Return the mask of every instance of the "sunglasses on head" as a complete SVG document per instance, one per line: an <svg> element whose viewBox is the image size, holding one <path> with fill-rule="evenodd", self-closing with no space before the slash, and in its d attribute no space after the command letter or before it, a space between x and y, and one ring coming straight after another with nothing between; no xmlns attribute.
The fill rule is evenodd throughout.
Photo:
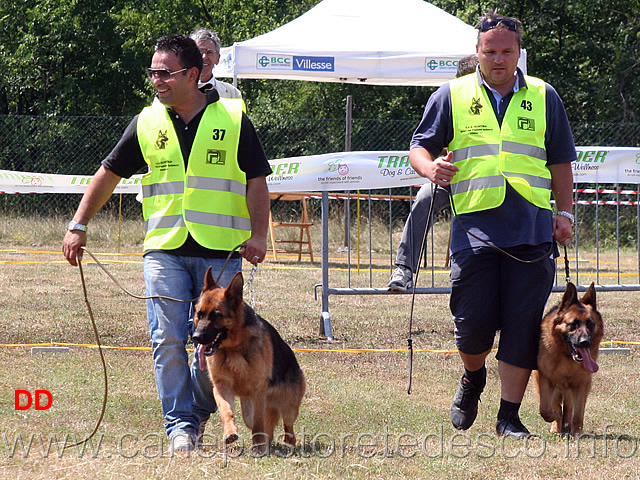
<svg viewBox="0 0 640 480"><path fill-rule="evenodd" d="M480 29L481 32L485 32L493 29L501 25L510 30L516 32L517 30L517 26L515 21L507 18L501 18L497 19L488 19L482 22Z"/></svg>
<svg viewBox="0 0 640 480"><path fill-rule="evenodd" d="M148 68L146 71L147 76L149 79L153 79L155 75L160 81L166 81L172 76L183 71L188 70L188 68L184 68L172 72L167 69L160 69Z"/></svg>

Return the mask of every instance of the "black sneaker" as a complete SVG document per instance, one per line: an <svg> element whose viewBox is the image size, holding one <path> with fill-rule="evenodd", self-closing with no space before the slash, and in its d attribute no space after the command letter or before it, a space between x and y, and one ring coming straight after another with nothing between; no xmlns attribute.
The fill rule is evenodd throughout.
<svg viewBox="0 0 640 480"><path fill-rule="evenodd" d="M471 427L477 417L478 409L478 404L483 389L478 388L463 376L457 391L452 401L450 412L451 422L456 429L462 430L466 430Z"/></svg>
<svg viewBox="0 0 640 480"><path fill-rule="evenodd" d="M498 419L496 426L496 433L500 436L509 437L519 439L531 437L531 433L528 430L522 423L517 414L505 419Z"/></svg>

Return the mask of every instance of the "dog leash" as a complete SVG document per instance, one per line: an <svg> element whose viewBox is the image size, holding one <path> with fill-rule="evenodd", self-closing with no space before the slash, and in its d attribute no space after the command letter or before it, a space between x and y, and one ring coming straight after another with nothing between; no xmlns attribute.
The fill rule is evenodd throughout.
<svg viewBox="0 0 640 480"><path fill-rule="evenodd" d="M446 189L449 194L452 212L455 217L457 222L466 233L502 254L512 259L523 263L532 264L543 260L551 255L554 248L555 240L551 242L550 250L540 257L532 260L523 260L496 246L489 243L470 232L465 228L456 212L452 193L449 186ZM563 245L564 251L565 275L566 283L570 283L570 269L566 245Z"/></svg>
<svg viewBox="0 0 640 480"><path fill-rule="evenodd" d="M97 327L88 296L81 257L77 257L78 264L84 299L91 322L103 369L104 391L101 411L95 426L91 434L84 439L76 443L64 446L63 450L81 445L89 441L96 433L104 417L108 395L108 379L106 363ZM166 296L159 295L147 296L142 296L131 293L125 288L118 281L103 265L90 250L84 246L80 248L85 251L118 287L130 296L137 299L162 299L186 303L192 303L198 300L198 297L190 300L184 300ZM252 308L255 303L252 283L258 266L254 264L250 276L250 287ZM219 281L233 253L245 244L240 244L233 249L229 254L221 270L216 283Z"/></svg>
<svg viewBox="0 0 640 480"><path fill-rule="evenodd" d="M106 363L96 323L88 296L82 261L80 257L77 258L84 299L91 322L103 369L104 389L103 400L100 414L92 433L83 440L70 445L65 445L64 449L75 447L83 444L89 441L96 433L104 417L108 395L108 379ZM118 281L104 266L96 257L93 253L83 246L82 248L111 279L116 285L126 293L134 298L139 299L161 298L175 301L186 302L186 301L169 297L159 296L145 297L133 294L123 287Z"/></svg>
<svg viewBox="0 0 640 480"><path fill-rule="evenodd" d="M253 283L255 275L258 269L258 264L254 264L249 275L249 279L245 283L243 287L243 291L248 290L250 301L250 305L255 312L255 293L253 287Z"/></svg>
<svg viewBox="0 0 640 480"><path fill-rule="evenodd" d="M199 296L189 300L179 299L167 296L159 295L143 296L134 294L123 287L120 283L105 267L92 252L85 247L81 247L95 262L102 270L119 288L130 296L134 298L142 300L155 299L162 299L185 303L192 303L198 300ZM216 280L217 284L220 280L222 275L233 253L240 248L244 246L244 244L239 244L230 251L224 263ZM84 278L82 274L82 280L84 283ZM253 280L253 271L251 277Z"/></svg>
<svg viewBox="0 0 640 480"><path fill-rule="evenodd" d="M453 216L463 230L469 235L484 244L502 254L516 261L527 264L531 264L539 262L549 257L553 253L554 247L554 242L552 242L549 251L539 257L532 260L526 260L516 257L498 246L491 244L485 240L477 236L468 230L466 228L460 219L456 211L452 193L450 186L444 188L448 193Z"/></svg>
<svg viewBox="0 0 640 480"><path fill-rule="evenodd" d="M415 291L420 270L420 266L424 252L424 248L427 235L427 228L425 228L413 287L409 323L408 347L409 355L409 364L407 393L411 395L412 386L413 348L412 333L413 316L415 300ZM452 213L463 230L469 235L502 254L521 263L532 264L543 260L552 254L554 247L554 242L552 242L549 251L538 258L531 260L526 260L519 258L500 248L485 241L466 229L456 212L450 185L444 188L449 195ZM570 271L566 244L564 250L565 271L566 275L566 282L570 283ZM431 218L435 201L435 194L439 185L434 183L434 188L432 194L432 198L429 210L427 223Z"/></svg>
<svg viewBox="0 0 640 480"><path fill-rule="evenodd" d="M77 259L81 279L82 287L85 303L87 307L99 353L103 368L104 392L101 412L94 428L91 434L83 440L70 445L65 445L63 450L83 444L90 440L96 433L103 419L106 409L106 405L108 394L108 380L106 363L99 336L96 324L88 297L81 258ZM94 256L85 249L92 257Z"/></svg>
<svg viewBox="0 0 640 480"><path fill-rule="evenodd" d="M489 243L473 234L465 228L456 212L452 193L449 186L446 189L449 195L452 212L456 220L463 230L469 235L502 254L512 259L522 263L533 264L548 258L553 252L555 240L551 243L550 250L540 257L532 260L527 260L521 259L498 247ZM566 245L564 245L564 257L566 281L568 284L570 281L570 270Z"/></svg>
<svg viewBox="0 0 640 480"><path fill-rule="evenodd" d="M424 253L424 249L426 241L428 228L425 227L421 245L415 277L413 285L410 312L408 337L407 339L409 356L408 361L408 377L407 394L412 394L412 381L413 359L413 349L412 330L414 309L415 303L416 287L420 271L420 267ZM432 192L432 196L427 219L427 226L429 222L433 222L432 218L435 201L435 197L438 185L434 183L434 188Z"/></svg>
<svg viewBox="0 0 640 480"><path fill-rule="evenodd" d="M564 257L565 269L566 281L567 285L571 281L570 274L570 267L568 258L567 249L566 245L564 245Z"/></svg>

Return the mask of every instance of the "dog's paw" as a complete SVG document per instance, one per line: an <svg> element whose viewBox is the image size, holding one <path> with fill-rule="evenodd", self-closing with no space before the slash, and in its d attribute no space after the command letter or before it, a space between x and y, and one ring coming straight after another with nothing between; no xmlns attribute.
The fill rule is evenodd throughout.
<svg viewBox="0 0 640 480"><path fill-rule="evenodd" d="M233 443L238 440L239 437L237 433L231 433L233 434L226 435L224 439L225 444L228 444L226 445Z"/></svg>
<svg viewBox="0 0 640 480"><path fill-rule="evenodd" d="M562 434L566 432L565 431L561 424L562 422L557 420L553 420L551 424L550 429L550 433Z"/></svg>
<svg viewBox="0 0 640 480"><path fill-rule="evenodd" d="M290 433L284 433L281 438L282 438L283 441L288 444L294 446L296 445L296 438L294 434Z"/></svg>
<svg viewBox="0 0 640 480"><path fill-rule="evenodd" d="M562 421L562 417L561 413L560 413L555 410L551 408L543 408L541 407L539 411L540 415L546 422L554 424L551 428L559 428L560 424ZM556 427L553 426L556 425Z"/></svg>
<svg viewBox="0 0 640 480"><path fill-rule="evenodd" d="M267 454L267 450L268 444L266 443L254 443L251 448L251 451L252 455L259 457L265 456Z"/></svg>
<svg viewBox="0 0 640 480"><path fill-rule="evenodd" d="M584 435L582 426L572 426L569 430L568 432L572 437L577 438L578 438Z"/></svg>

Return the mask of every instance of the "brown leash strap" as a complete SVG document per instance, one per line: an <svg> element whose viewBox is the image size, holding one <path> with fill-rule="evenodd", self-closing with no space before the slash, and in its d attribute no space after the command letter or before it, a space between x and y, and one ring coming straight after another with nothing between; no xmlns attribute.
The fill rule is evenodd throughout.
<svg viewBox="0 0 640 480"><path fill-rule="evenodd" d="M83 268L81 259L79 256L77 259L84 298L87 308L93 329L95 338L103 368L104 386L103 402L101 412L94 429L92 433L83 440L73 444L64 446L64 449L74 447L88 442L96 433L104 417L108 395L108 380L106 363L101 345L98 331L90 303L88 297ZM133 298L146 300L159 298L178 302L191 303L199 299L183 300L160 295L150 296L141 296L133 294L124 288L117 280L86 247L81 247L111 279L122 290ZM217 280L218 282L233 252L242 246L242 244L234 248L229 254L222 268ZM253 275L258 267L254 266L251 277L253 280Z"/></svg>
<svg viewBox="0 0 640 480"><path fill-rule="evenodd" d="M423 237L417 269L414 282L409 323L409 335L407 340L408 344L409 358L408 381L407 393L411 395L412 387L412 375L413 353L412 331L413 315L415 299L415 292L427 235L427 229L426 227ZM466 233L488 245L490 247L506 256L522 263L532 264L543 260L548 257L553 252L554 242L551 245L550 250L540 257L533 260L526 260L518 258L500 248L486 242L467 230L458 217L453 201L452 194L450 187L446 187L450 200L453 216L457 220L461 227ZM429 210L428 219L432 220L432 216L435 199L435 195L438 185L434 184L432 199ZM566 246L564 246L566 279L567 283L570 281L569 268L569 264Z"/></svg>
<svg viewBox="0 0 640 480"><path fill-rule="evenodd" d="M108 380L106 363L101 345L99 336L89 300L88 298L82 263L81 259L77 258L80 274L84 298L92 325L96 342L103 368L104 387L104 391L102 407L100 415L93 431L90 435L83 440L71 445L66 445L64 449L69 448L83 444L90 440L96 433L104 417L108 395Z"/></svg>

